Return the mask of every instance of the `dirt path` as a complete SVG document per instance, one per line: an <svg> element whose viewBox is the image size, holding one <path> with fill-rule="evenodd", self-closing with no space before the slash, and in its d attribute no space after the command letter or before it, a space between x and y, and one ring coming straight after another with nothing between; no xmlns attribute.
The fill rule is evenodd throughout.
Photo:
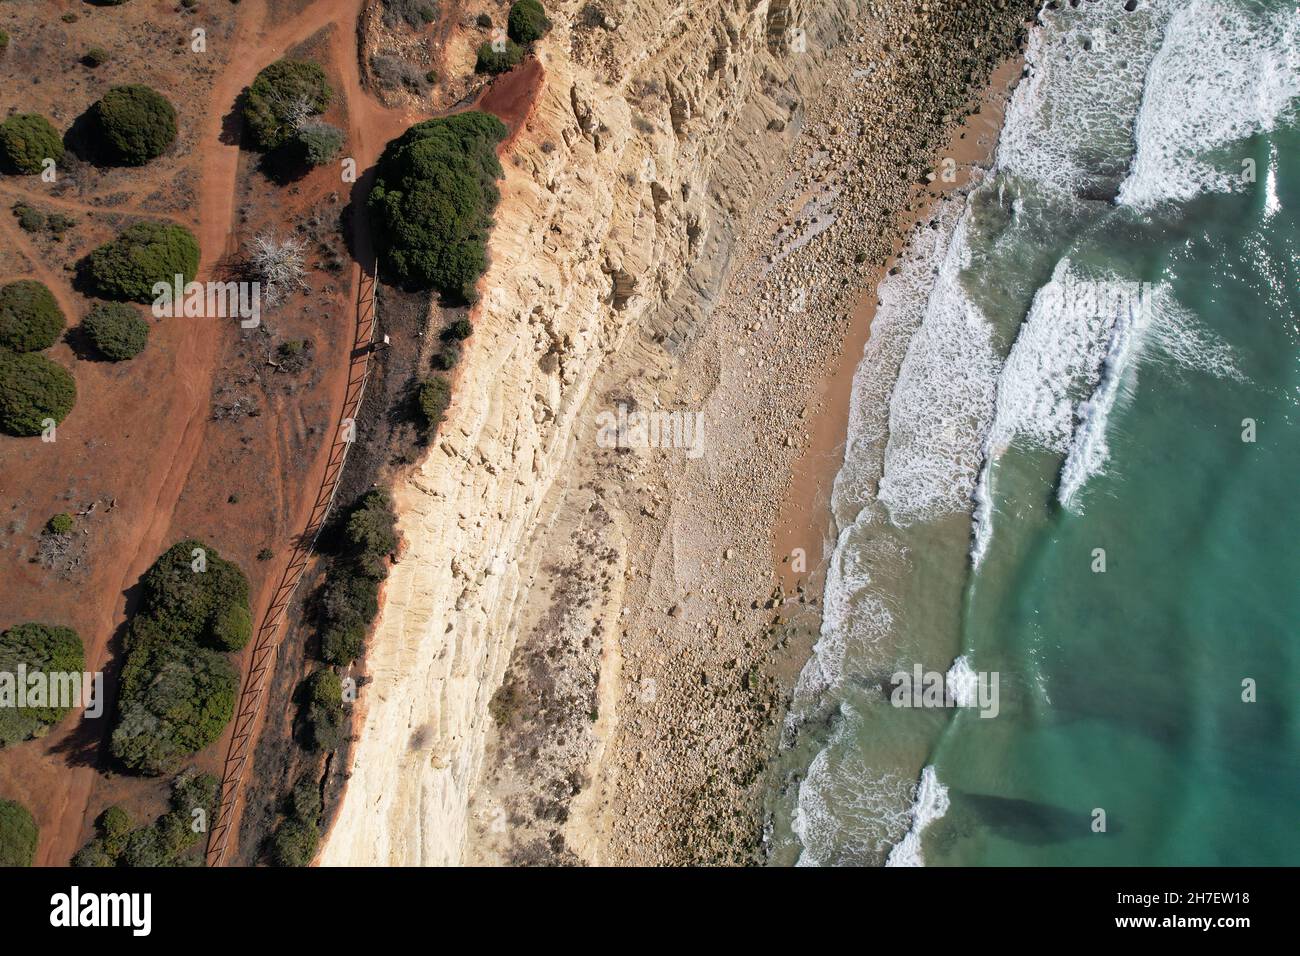
<svg viewBox="0 0 1300 956"><path fill-rule="evenodd" d="M363 89L358 58L355 24L365 5L365 0L322 0L308 9L311 19L301 19L263 39L250 62L258 70L332 22L336 27L331 37L327 70L337 73L348 110L347 153L355 162L359 175L352 191L363 196L369 189L373 167L385 145L419 119L401 110L390 109L377 102ZM209 850L210 864L232 858L227 849L237 838L242 811L242 781L265 719L260 707L264 696L259 682L251 699L241 698L238 714L218 743L228 754L222 776L227 786ZM291 568L306 555L300 550L292 548L282 562L269 573L252 607L254 620L263 622L257 639L244 654L240 666L246 682L252 669L270 669L283 627L282 616L274 613L293 591L301 571L292 574ZM366 215L352 217L352 248L356 261L348 289L349 301L355 303L358 329L371 318L361 289L374 278L375 247ZM305 487L316 490L315 496L302 495L293 513L292 528L312 530L323 518L318 504L332 492L330 463L337 451L337 442L322 443ZM330 396L331 405L345 415L354 396L348 383L355 380L355 363L347 353L331 364L329 377L321 386ZM232 158L216 154L207 161L221 171L223 161L238 164L238 149ZM246 723L239 718L251 706L253 717ZM233 217L233 197L226 211ZM210 213L218 213L216 197ZM262 630L270 629L264 640ZM271 658L265 657L269 645Z"/></svg>
<svg viewBox="0 0 1300 956"><path fill-rule="evenodd" d="M237 200L240 174L239 121L234 112L237 98L258 71L326 26L336 25L330 49L349 107L349 152L363 171L373 164L384 144L408 125L407 118L376 105L361 88L353 28L366 0L318 0L292 19L273 22L269 4L262 0L239 5L229 46L236 50L207 97L213 111L205 116L199 138L197 221L172 214L125 206L100 208L92 203L3 189L3 196L88 213L128 215L193 224L202 252L198 280L213 278L225 258L237 250ZM87 642L87 665L101 671L110 660L109 643L129 612L122 599L170 540L180 501L205 444L216 362L226 332L219 322L197 322L186 325L175 344L168 376L159 386L153 402L163 420L151 457L156 464L141 487L140 517L124 530L113 565L99 567L88 587L97 596L93 636ZM104 778L94 761L68 762L56 792L47 794L37 864L63 866L78 848L89 817L100 808L95 791ZM7 215L0 218L0 237L30 260L30 274L47 284L73 325L83 309L64 276L55 274ZM325 442L313 461L308 480L292 490L297 500L289 510L292 528L301 529L311 512L315 495L328 463L330 447ZM349 354L322 357L319 389L333 408L342 406L348 383ZM268 569L251 608L258 621L269 605L288 558ZM362 216L358 217L354 248L363 263L373 262L373 246ZM354 302L362 275L356 269L342 295L344 301ZM214 750L223 752L230 732ZM340 339L350 348L352 335Z"/></svg>

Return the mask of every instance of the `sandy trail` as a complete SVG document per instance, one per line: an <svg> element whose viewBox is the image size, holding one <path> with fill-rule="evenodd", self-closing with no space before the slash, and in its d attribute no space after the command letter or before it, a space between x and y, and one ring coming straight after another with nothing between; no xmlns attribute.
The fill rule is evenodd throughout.
<svg viewBox="0 0 1300 956"><path fill-rule="evenodd" d="M214 109L205 116L197 147L201 151L196 222L174 214L123 206L109 208L42 194L34 197L5 187L3 196L90 214L127 215L193 225L202 251L198 280L214 278L224 259L237 250L236 208L240 158L236 101L258 71L326 26L337 25L330 50L350 106L350 151L362 171L371 165L388 139L405 127L405 118L374 104L361 88L353 28L365 0L319 0L290 20L273 23L267 3L246 3L235 9L235 28L228 44L238 51L217 78L208 98ZM130 611L121 600L170 540L177 508L205 441L214 371L224 328L213 321L188 324L175 347L175 360L165 390L157 398L159 413L166 418L153 458L162 466L153 471L141 520L134 522L120 550L115 585L103 589L108 596L87 649L87 665L101 670L108 661L108 642ZM68 766L65 786L49 797L53 812L44 826L37 864L63 866L79 846L100 774L96 766ZM8 216L0 220L0 236L24 254L31 266L29 272L49 286L72 325L80 319L81 307L64 276L54 274ZM330 451L326 444L317 456L313 468L295 507L293 527L299 528L307 518ZM327 364L320 386L333 407L341 405L347 384L348 353ZM255 621L265 611L283 568L269 568L252 608ZM368 271L374 256L364 217L358 217L354 247ZM354 269L345 301L354 302L360 273Z"/></svg>

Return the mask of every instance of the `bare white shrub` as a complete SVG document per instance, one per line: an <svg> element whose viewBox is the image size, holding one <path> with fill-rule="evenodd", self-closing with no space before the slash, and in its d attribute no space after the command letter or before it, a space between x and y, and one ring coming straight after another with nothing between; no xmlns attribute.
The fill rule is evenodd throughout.
<svg viewBox="0 0 1300 956"><path fill-rule="evenodd" d="M253 275L260 281L262 300L267 306L275 306L296 291L308 288L305 278L306 266L306 241L292 236L281 239L270 233L263 233L252 239L249 259Z"/></svg>

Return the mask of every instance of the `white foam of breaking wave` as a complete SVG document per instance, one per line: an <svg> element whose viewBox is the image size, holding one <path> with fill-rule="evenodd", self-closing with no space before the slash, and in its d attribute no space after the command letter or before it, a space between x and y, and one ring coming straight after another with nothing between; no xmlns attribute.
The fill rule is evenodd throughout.
<svg viewBox="0 0 1300 956"><path fill-rule="evenodd" d="M871 568L900 563L904 557L895 539L870 532L871 526L885 517L872 506L884 463L888 435L890 401L912 338L924 319L934 274L947 257L953 230L964 206L964 199L955 198L940 205L935 214L939 228L920 230L894 273L883 280L878 289L879 302L861 363L855 369L844 464L835 480L832 501L837 520L843 522L827 572L820 635L796 685L793 705L785 718L788 728L797 724L805 709L824 691L841 683L845 657L850 646L860 651L877 642L894 627L889 595L872 588Z"/></svg>
<svg viewBox="0 0 1300 956"><path fill-rule="evenodd" d="M945 815L950 805L947 788L940 783L933 765L928 765L923 770L916 791L916 798L911 812L912 822L908 832L889 854L886 866L923 866L922 836L926 828Z"/></svg>
<svg viewBox="0 0 1300 956"><path fill-rule="evenodd" d="M1145 0L1134 12L1124 11L1122 3L1092 3L1039 13L1045 28L1031 30L1025 58L1029 73L1018 85L1009 104L998 145L996 170L1033 180L1046 188L1073 192L1101 181L1118 182L1127 170L1132 151L1133 126L1140 104L1147 70L1175 0Z"/></svg>
<svg viewBox="0 0 1300 956"><path fill-rule="evenodd" d="M1296 100L1300 95L1300 6L1267 9L1257 3L1222 0L1191 0L1179 6L1170 20L1163 41L1149 69L1135 130L1137 146L1130 172L1120 189L1118 202L1140 209L1168 200L1185 201L1207 191L1226 192L1241 188L1248 181L1240 165L1218 166L1202 158L1206 154L1271 128L1295 115Z"/></svg>
<svg viewBox="0 0 1300 956"><path fill-rule="evenodd" d="M966 655L961 655L954 660L945 678L945 691L957 707L969 708L977 705L978 677Z"/></svg>
<svg viewBox="0 0 1300 956"><path fill-rule="evenodd" d="M1148 332L1149 342L1178 367L1191 371L1205 372L1220 378L1242 381L1246 378L1240 370L1231 346L1216 333L1202 325L1194 313L1176 303L1169 287L1163 285L1155 287L1151 298L1152 319Z"/></svg>
<svg viewBox="0 0 1300 956"><path fill-rule="evenodd" d="M1147 304L1136 304L1119 317L1111 333L1100 382L1090 398L1080 408L1079 423L1061 471L1057 498L1063 507L1070 508L1079 491L1090 478L1101 472L1109 458L1107 434L1110 417L1119 396L1125 378L1135 364L1143 339L1143 332L1150 319L1149 300Z"/></svg>
<svg viewBox="0 0 1300 956"><path fill-rule="evenodd" d="M844 721L813 760L799 786L791 828L802 846L797 866L818 866L833 863L866 865L878 863L910 825L912 817L911 803L915 782L869 767L855 738L858 715L847 704L842 706Z"/></svg>
<svg viewBox="0 0 1300 956"><path fill-rule="evenodd" d="M1088 282L1072 272L1069 258L1060 259L1049 282L1038 290L999 376L994 417L983 445L983 463L975 490L971 557L973 565L978 568L991 540L993 521L992 471L998 459L1014 440L1021 439L1043 449L1064 454L1071 444L1079 403L1095 389L1106 352L1107 339L1116 320L1115 306L1105 300L1106 283Z"/></svg>
<svg viewBox="0 0 1300 956"><path fill-rule="evenodd" d="M909 343L890 402L888 439L879 496L894 524L902 527L916 521L963 509L969 506L978 471L981 441L992 415L999 359L993 347L992 328L978 308L968 299L961 285L961 272L969 260L967 233L972 208L965 207L926 301L924 317Z"/></svg>
<svg viewBox="0 0 1300 956"><path fill-rule="evenodd" d="M1265 187L1264 220L1270 219L1281 210L1281 204L1277 189L1278 157L1277 149L1275 144L1270 144L1270 155L1269 166L1266 174Z"/></svg>
<svg viewBox="0 0 1300 956"><path fill-rule="evenodd" d="M853 521L863 506L875 501L884 464L884 455L889 432L890 397L893 392L912 337L924 318L935 274L947 256L953 231L964 207L964 198L956 197L941 202L933 215L938 228L915 231L906 254L878 287L879 305L872 320L870 334L854 376L844 466L836 477L833 493L833 509L842 527Z"/></svg>

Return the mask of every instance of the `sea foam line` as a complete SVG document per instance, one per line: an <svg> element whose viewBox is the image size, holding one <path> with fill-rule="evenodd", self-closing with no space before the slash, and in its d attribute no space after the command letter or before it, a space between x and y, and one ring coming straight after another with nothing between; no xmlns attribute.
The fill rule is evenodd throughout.
<svg viewBox="0 0 1300 956"><path fill-rule="evenodd" d="M891 851L886 863L887 867L923 866L922 835L931 824L945 815L950 805L947 787L940 783L934 765L927 765L923 770L916 791L916 798L911 811L912 823L906 835Z"/></svg>

